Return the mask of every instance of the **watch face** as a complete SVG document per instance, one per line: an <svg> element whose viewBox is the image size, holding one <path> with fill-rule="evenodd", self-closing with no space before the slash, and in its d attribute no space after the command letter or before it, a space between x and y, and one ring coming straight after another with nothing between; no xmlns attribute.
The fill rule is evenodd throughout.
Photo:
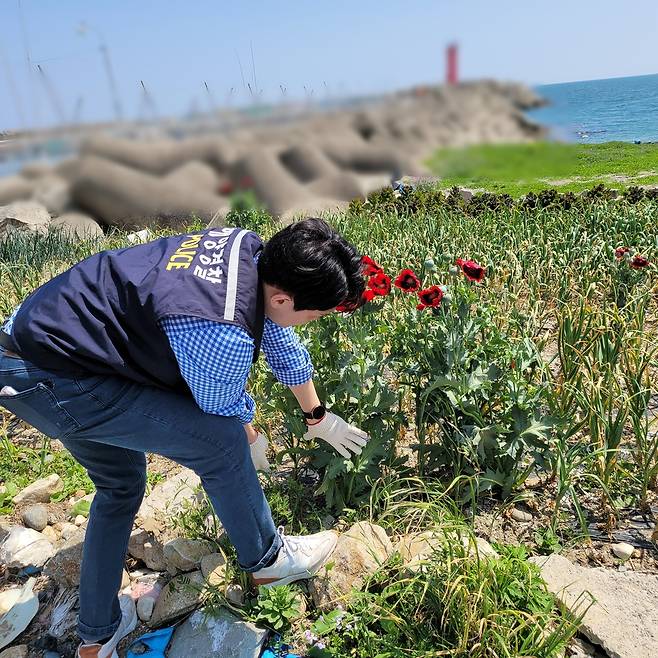
<svg viewBox="0 0 658 658"><path fill-rule="evenodd" d="M319 406L315 408L314 408L312 412L312 418L316 420L319 420L323 418L326 412L326 410L324 406Z"/></svg>

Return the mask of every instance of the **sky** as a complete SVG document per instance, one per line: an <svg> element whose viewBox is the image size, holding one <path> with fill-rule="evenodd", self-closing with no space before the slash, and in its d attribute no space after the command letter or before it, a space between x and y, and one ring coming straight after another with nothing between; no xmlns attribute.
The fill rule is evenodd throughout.
<svg viewBox="0 0 658 658"><path fill-rule="evenodd" d="M255 101L276 102L283 98L309 100L393 90L416 84L442 82L445 72L444 53L447 43L458 42L461 79L491 77L535 84L658 73L658 1L636 0L622 4L617 0L411 0L403 3L386 0L334 0L330 2L241 0L0 0L0 131L57 124L62 120L100 121L114 118L114 105L100 45L107 46L123 114L129 118L148 115L179 116L195 108L206 111L214 104L244 105ZM154 105L144 105L143 80ZM82 34L77 28L85 21L89 28Z"/></svg>

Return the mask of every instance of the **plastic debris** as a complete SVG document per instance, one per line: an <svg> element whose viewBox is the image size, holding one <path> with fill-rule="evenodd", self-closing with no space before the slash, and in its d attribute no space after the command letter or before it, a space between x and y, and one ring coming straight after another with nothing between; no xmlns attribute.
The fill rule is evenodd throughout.
<svg viewBox="0 0 658 658"><path fill-rule="evenodd" d="M134 641L128 649L127 658L138 658L145 655L149 658L165 658L165 652L171 640L175 627L171 627L163 628L141 636Z"/></svg>
<svg viewBox="0 0 658 658"><path fill-rule="evenodd" d="M37 595L32 590L37 579L31 577L22 588L9 589L0 594L0 649L8 645L21 633L25 630L39 610L39 603Z"/></svg>

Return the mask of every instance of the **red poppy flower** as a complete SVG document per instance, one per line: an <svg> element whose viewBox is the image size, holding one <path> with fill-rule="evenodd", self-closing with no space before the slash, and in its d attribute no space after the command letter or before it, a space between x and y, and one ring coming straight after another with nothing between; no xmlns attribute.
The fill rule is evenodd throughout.
<svg viewBox="0 0 658 658"><path fill-rule="evenodd" d="M630 266L635 269L642 269L646 267L650 264L648 259L646 257L639 255L634 255L630 262Z"/></svg>
<svg viewBox="0 0 658 658"><path fill-rule="evenodd" d="M362 294L362 299L364 303L372 301L376 295L375 291L371 289L366 289Z"/></svg>
<svg viewBox="0 0 658 658"><path fill-rule="evenodd" d="M351 303L344 303L336 306L336 312L343 313L349 313L355 311L358 306L357 304Z"/></svg>
<svg viewBox="0 0 658 658"><path fill-rule="evenodd" d="M370 277L378 274L383 272L383 268L373 260L369 256L362 256L363 272L364 276Z"/></svg>
<svg viewBox="0 0 658 658"><path fill-rule="evenodd" d="M486 272L486 268L485 268L473 260L466 260L459 258L457 258L456 263L468 279L475 282L480 282L484 279Z"/></svg>
<svg viewBox="0 0 658 658"><path fill-rule="evenodd" d="M368 287L373 291L375 295L385 296L389 294L391 289L391 281L389 276L382 272L370 277L368 281Z"/></svg>
<svg viewBox="0 0 658 658"><path fill-rule="evenodd" d="M405 292L415 292L419 289L421 284L419 279L411 269L403 269L394 281L394 285L401 290Z"/></svg>
<svg viewBox="0 0 658 658"><path fill-rule="evenodd" d="M618 260L622 260L626 254L630 252L630 248L629 247L625 247L621 246L623 247L617 247L615 250L615 256Z"/></svg>
<svg viewBox="0 0 658 658"><path fill-rule="evenodd" d="M444 295L443 290L438 286L434 285L429 288L419 291L418 296L421 302L417 306L417 310L423 310L430 307L434 308L439 306Z"/></svg>

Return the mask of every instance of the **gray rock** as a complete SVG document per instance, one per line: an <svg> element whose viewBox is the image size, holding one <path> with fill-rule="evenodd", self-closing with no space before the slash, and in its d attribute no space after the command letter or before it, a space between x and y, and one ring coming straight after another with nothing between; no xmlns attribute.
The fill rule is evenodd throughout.
<svg viewBox="0 0 658 658"><path fill-rule="evenodd" d="M366 522L355 523L346 533L339 536L337 545L328 562L328 566L321 568L316 577L309 581L309 591L316 606L321 609L329 609L335 599L345 595L353 588L359 589L362 585L365 577L375 572L379 567L393 552L393 546L384 529L377 525Z"/></svg>
<svg viewBox="0 0 658 658"><path fill-rule="evenodd" d="M58 541L60 536L57 532L53 527L48 525L43 529L42 534L50 541L54 544Z"/></svg>
<svg viewBox="0 0 658 658"><path fill-rule="evenodd" d="M152 617L156 601L155 599L149 596L143 596L138 599L136 606L137 613L140 620L144 622L148 622Z"/></svg>
<svg viewBox="0 0 658 658"><path fill-rule="evenodd" d="M212 553L207 555L206 555L201 559L200 566L203 575L210 585L218 585L226 581L226 563L224 557L221 553Z"/></svg>
<svg viewBox="0 0 658 658"><path fill-rule="evenodd" d="M136 559L144 561L144 544L151 539L151 535L143 529L139 528L132 531L128 543L128 553Z"/></svg>
<svg viewBox="0 0 658 658"><path fill-rule="evenodd" d="M151 618L147 624L152 628L157 628L181 617L195 609L199 605L205 580L200 570L174 577L164 588L157 599Z"/></svg>
<svg viewBox="0 0 658 658"><path fill-rule="evenodd" d="M27 658L29 654L27 645L20 645L11 647L0 652L0 658Z"/></svg>
<svg viewBox="0 0 658 658"><path fill-rule="evenodd" d="M52 229L58 229L72 237L79 239L90 239L98 237L103 237L104 233L99 224L91 216L78 212L67 212L52 220L50 227Z"/></svg>
<svg viewBox="0 0 658 658"><path fill-rule="evenodd" d="M61 536L65 541L68 540L75 535L78 531L78 527L73 523L68 522L64 522L60 524L59 532Z"/></svg>
<svg viewBox="0 0 658 658"><path fill-rule="evenodd" d="M22 513L22 520L25 526L40 532L44 530L48 523L48 508L43 504L34 504L24 509Z"/></svg>
<svg viewBox="0 0 658 658"><path fill-rule="evenodd" d="M199 568L202 558L213 553L214 547L207 541L182 538L176 538L166 543L163 548L164 555L167 566L167 570L173 575L182 572L192 571Z"/></svg>
<svg viewBox="0 0 658 658"><path fill-rule="evenodd" d="M514 507L511 511L511 518L518 522L526 523L533 520L533 516L529 513L522 510L518 508Z"/></svg>
<svg viewBox="0 0 658 658"><path fill-rule="evenodd" d="M167 566L162 545L158 540L152 540L144 543L143 549L144 547L143 561L148 568L157 571L163 571L167 570Z"/></svg>
<svg viewBox="0 0 658 658"><path fill-rule="evenodd" d="M466 188L461 188L460 187L459 192L462 197L463 201L466 203L470 202L474 195L474 194L473 190Z"/></svg>
<svg viewBox="0 0 658 658"><path fill-rule="evenodd" d="M624 561L629 559L633 555L634 551L634 547L626 543L622 542L620 543L614 544L610 547L612 551L616 557Z"/></svg>
<svg viewBox="0 0 658 658"><path fill-rule="evenodd" d="M237 584L231 584L226 587L225 595L226 599L232 604L239 607L243 606L245 601L245 594L243 589L241 585Z"/></svg>
<svg viewBox="0 0 658 658"><path fill-rule="evenodd" d="M197 658L258 658L268 633L267 631L239 619L223 608L216 617L206 616L203 610L198 610L175 631L168 653L169 658L186 658L191 655Z"/></svg>
<svg viewBox="0 0 658 658"><path fill-rule="evenodd" d="M13 504L18 505L32 503L46 503L50 501L50 496L62 490L64 485L59 475L53 474L36 481L26 487L13 498ZM0 208L0 217L2 210Z"/></svg>
<svg viewBox="0 0 658 658"><path fill-rule="evenodd" d="M0 562L10 569L21 569L29 566L42 567L55 553L55 549L51 542L43 535L35 530L18 526L14 526L0 546Z"/></svg>
<svg viewBox="0 0 658 658"><path fill-rule="evenodd" d="M51 220L49 213L44 206L34 201L18 201L11 204L0 207L0 236L16 230L27 230L39 232L46 232Z"/></svg>
<svg viewBox="0 0 658 658"><path fill-rule="evenodd" d="M79 585L80 577L80 568L86 527L75 528L75 533L71 535L59 549L54 557L48 561L44 570L44 574L49 576L55 580L58 584L69 587L74 587Z"/></svg>
<svg viewBox="0 0 658 658"><path fill-rule="evenodd" d="M471 557L486 558L496 558L500 556L487 541L479 537L474 537L468 534L448 535L438 530L430 530L418 533L414 533L401 537L395 548L400 555L404 563L414 571L435 552L440 550L449 542L453 542L457 539L461 540L462 545Z"/></svg>
<svg viewBox="0 0 658 658"><path fill-rule="evenodd" d="M203 498L203 494L197 490L200 485L200 479L191 469L183 469L182 471L165 481L156 485L151 493L143 502L138 512L138 525L148 531L154 532L166 526L168 518L180 512L186 504L200 502Z"/></svg>
<svg viewBox="0 0 658 658"><path fill-rule="evenodd" d="M548 557L534 557L529 560L540 566L542 575L550 590L570 612L576 615L584 614L580 632L595 644L600 645L611 658L652 658L658 655L658 575L628 571L623 573L603 568L586 568L575 565L560 555L554 554Z"/></svg>

